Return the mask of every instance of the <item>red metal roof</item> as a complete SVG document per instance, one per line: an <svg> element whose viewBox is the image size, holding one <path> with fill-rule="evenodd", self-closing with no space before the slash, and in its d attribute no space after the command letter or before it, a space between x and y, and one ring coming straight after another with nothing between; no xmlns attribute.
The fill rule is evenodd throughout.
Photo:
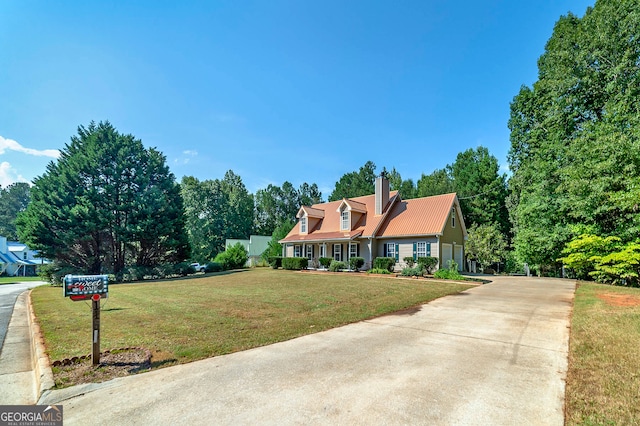
<svg viewBox="0 0 640 426"><path fill-rule="evenodd" d="M446 194L416 199L402 200L394 205L385 222L377 233L377 237L405 236L416 235L432 235L441 234L450 216L451 209L455 206L456 193Z"/></svg>

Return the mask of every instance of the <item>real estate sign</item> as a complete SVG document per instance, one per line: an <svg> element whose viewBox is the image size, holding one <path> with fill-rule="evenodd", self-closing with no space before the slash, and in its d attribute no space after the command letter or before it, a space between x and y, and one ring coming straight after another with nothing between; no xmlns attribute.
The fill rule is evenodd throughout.
<svg viewBox="0 0 640 426"><path fill-rule="evenodd" d="M73 300L88 300L94 295L99 295L102 297L106 297L108 293L108 275L66 275L64 278L64 296L69 297Z"/></svg>

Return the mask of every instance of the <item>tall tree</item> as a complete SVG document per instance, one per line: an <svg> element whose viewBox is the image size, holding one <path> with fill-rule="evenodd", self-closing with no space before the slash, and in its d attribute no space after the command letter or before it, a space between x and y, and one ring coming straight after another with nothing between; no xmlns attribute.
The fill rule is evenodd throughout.
<svg viewBox="0 0 640 426"><path fill-rule="evenodd" d="M625 241L635 237L640 228L635 202L630 202L628 195L635 192L640 177L640 106L637 101L640 90L640 47L640 18L637 2L630 0L598 0L593 8L589 8L582 19L570 14L558 21L538 63L539 77L532 87L523 87L512 102L509 126L511 133L510 167L513 173L509 183L511 190L510 213L515 229L514 245L520 260L546 265L555 264L565 244L576 235L570 232L574 225L591 226L601 236L618 235Z"/></svg>
<svg viewBox="0 0 640 426"><path fill-rule="evenodd" d="M335 201L340 200L343 198L350 198L373 194L375 191L375 181L376 175L375 171L376 167L374 163L368 160L356 173L356 171L348 173L342 176L336 184L334 190L329 197L329 201Z"/></svg>
<svg viewBox="0 0 640 426"><path fill-rule="evenodd" d="M18 214L26 209L30 199L30 186L28 183L20 182L9 185L4 189L0 187L0 236L3 236L10 240L18 240L15 222Z"/></svg>
<svg viewBox="0 0 640 426"><path fill-rule="evenodd" d="M383 172L385 172L389 181L390 186L390 190L394 191L395 189L399 192L402 199L410 199L416 197L416 187L412 179L403 180L399 172L393 167L392 171L387 173L386 168L383 168Z"/></svg>
<svg viewBox="0 0 640 426"><path fill-rule="evenodd" d="M254 204L253 197L247 190L240 177L230 170L226 172L221 184L221 188L228 198L228 204L225 216L226 220L226 230L225 234L230 238L241 239L248 239L253 230Z"/></svg>
<svg viewBox="0 0 640 426"><path fill-rule="evenodd" d="M447 167L460 201L462 212L467 226L486 224L495 224L503 234L508 234L510 226L505 201L507 195L506 176L499 173L499 165L497 159L489 153L487 148L481 146L475 149L469 149L458 154L455 162Z"/></svg>
<svg viewBox="0 0 640 426"><path fill-rule="evenodd" d="M424 197L445 194L455 192L453 181L446 169L437 169L429 175L422 174L421 178L417 181L417 197Z"/></svg>
<svg viewBox="0 0 640 426"><path fill-rule="evenodd" d="M145 149L141 141L130 135L121 135L109 122L91 123L88 127L80 126L77 133L65 147L57 161L49 163L46 173L35 180L31 193L32 199L26 210L18 215L16 225L20 239L34 249L40 250L44 257L54 260L64 266L70 266L90 274L113 272L118 275L127 264L154 265L188 258L188 245L184 231L184 216L179 189L165 162L165 157L153 148Z"/></svg>

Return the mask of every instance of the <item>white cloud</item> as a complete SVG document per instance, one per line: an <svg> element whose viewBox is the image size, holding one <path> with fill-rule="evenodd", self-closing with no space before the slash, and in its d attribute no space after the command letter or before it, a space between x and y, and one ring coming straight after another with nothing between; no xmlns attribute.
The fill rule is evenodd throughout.
<svg viewBox="0 0 640 426"><path fill-rule="evenodd" d="M10 139L6 139L0 135L0 154L4 154L8 150L24 153L29 155L38 156L42 156L49 157L57 159L60 155L60 151L54 149L38 150L24 147L20 144L14 140Z"/></svg>
<svg viewBox="0 0 640 426"><path fill-rule="evenodd" d="M7 162L0 162L0 186L5 187L14 183L19 182L27 182L29 181L19 174L17 174L11 165Z"/></svg>
<svg viewBox="0 0 640 426"><path fill-rule="evenodd" d="M198 155L198 152L194 150L187 150L183 151L183 154L188 155L193 157Z"/></svg>

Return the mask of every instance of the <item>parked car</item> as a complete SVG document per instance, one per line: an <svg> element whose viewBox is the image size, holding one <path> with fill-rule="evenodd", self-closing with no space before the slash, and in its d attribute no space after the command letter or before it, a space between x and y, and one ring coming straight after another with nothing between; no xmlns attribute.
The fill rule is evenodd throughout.
<svg viewBox="0 0 640 426"><path fill-rule="evenodd" d="M190 266L193 267L196 272L205 272L206 265L202 265L198 263L191 263Z"/></svg>

